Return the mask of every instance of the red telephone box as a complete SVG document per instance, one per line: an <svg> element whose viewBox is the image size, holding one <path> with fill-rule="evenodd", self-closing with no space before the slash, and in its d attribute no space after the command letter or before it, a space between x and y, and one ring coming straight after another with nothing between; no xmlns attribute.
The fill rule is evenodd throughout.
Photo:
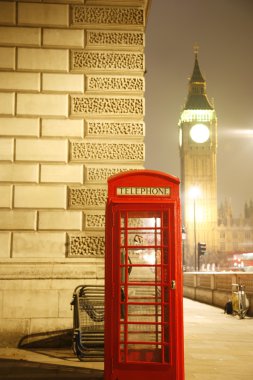
<svg viewBox="0 0 253 380"><path fill-rule="evenodd" d="M181 244L181 226L179 192L179 180L172 176L161 172L145 170L135 170L108 178L108 197L106 211L106 243L105 266L105 380L154 380L158 375L159 380L184 380L183 347L182 275Z"/></svg>

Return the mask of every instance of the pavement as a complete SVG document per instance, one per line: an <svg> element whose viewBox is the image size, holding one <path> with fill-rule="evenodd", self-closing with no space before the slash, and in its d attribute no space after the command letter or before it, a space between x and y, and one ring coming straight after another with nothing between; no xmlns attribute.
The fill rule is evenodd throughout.
<svg viewBox="0 0 253 380"><path fill-rule="evenodd" d="M190 300L184 298L185 359L185 380L253 380L253 318L247 318L240 320L236 317L224 314L223 310L215 307ZM58 349L35 349L31 350L12 348L0 348L0 380L56 380L73 380L80 379L84 380L103 379L103 362L80 362L75 356L70 348Z"/></svg>

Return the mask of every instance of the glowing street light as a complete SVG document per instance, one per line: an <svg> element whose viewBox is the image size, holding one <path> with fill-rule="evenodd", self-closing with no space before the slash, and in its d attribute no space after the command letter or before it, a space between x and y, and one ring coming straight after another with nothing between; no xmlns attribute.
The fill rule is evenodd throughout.
<svg viewBox="0 0 253 380"><path fill-rule="evenodd" d="M195 201L198 197L199 199L199 197L201 193L200 188L198 186L194 185L195 186L190 187L189 192L189 197Z"/></svg>
<svg viewBox="0 0 253 380"><path fill-rule="evenodd" d="M197 186L192 186L189 190L189 196L193 201L193 213L194 231L194 269L196 272L197 268L197 248L196 229L196 199L198 199L201 193L200 190L201 189Z"/></svg>

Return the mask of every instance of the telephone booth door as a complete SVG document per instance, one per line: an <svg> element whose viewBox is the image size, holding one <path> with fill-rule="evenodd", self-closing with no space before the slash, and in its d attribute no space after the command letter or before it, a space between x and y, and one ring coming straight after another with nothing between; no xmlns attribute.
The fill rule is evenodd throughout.
<svg viewBox="0 0 253 380"><path fill-rule="evenodd" d="M182 329L181 281L178 265L182 265L179 258L180 250L178 245L179 211L178 202L173 201L171 197L174 192L169 191L170 197L151 196L148 190L148 198L144 195L133 195L134 189L138 188L138 171L134 174L137 187L127 191L132 197L122 195L118 198L108 200L107 218L106 239L106 265L105 280L106 294L105 317L105 380L152 380L158 374L160 379L183 380L182 360L183 354ZM129 175L125 174L116 177L127 180ZM154 176L154 172L141 171L143 173ZM153 194L157 192L156 187L152 184ZM159 190L160 182L156 185ZM141 191L146 194L146 190Z"/></svg>

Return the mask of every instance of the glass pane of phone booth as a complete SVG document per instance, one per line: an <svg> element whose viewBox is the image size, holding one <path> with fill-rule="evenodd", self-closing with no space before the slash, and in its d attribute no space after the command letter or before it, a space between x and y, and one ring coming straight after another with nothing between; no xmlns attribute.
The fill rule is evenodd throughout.
<svg viewBox="0 0 253 380"><path fill-rule="evenodd" d="M169 290L170 274L169 260L168 211L125 211L120 213L120 304L119 356L120 362L147 362L170 363L170 294Z"/></svg>

